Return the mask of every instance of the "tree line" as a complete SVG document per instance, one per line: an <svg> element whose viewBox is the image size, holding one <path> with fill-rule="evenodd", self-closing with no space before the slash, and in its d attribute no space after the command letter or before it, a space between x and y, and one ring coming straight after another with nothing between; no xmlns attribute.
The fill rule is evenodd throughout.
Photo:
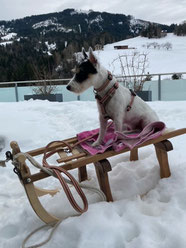
<svg viewBox="0 0 186 248"><path fill-rule="evenodd" d="M182 36L186 35L186 22L183 23L178 25L175 25L174 34L179 35L177 36Z"/></svg>
<svg viewBox="0 0 186 248"><path fill-rule="evenodd" d="M103 45L109 43L115 42L115 40L110 34L106 33L101 33L103 34L93 36L90 35L89 39L83 39L83 37L66 38L52 38L52 36L48 37L44 39L38 39L30 37L21 39L5 46L0 44L0 82L19 81L33 80L61 78L68 78L72 76L71 70L73 67L75 62L73 58L73 54L81 50L84 46L87 51L90 46L94 47L98 43ZM56 49L50 51L50 55L48 52L48 49L45 43L46 39L49 44L56 42Z"/></svg>

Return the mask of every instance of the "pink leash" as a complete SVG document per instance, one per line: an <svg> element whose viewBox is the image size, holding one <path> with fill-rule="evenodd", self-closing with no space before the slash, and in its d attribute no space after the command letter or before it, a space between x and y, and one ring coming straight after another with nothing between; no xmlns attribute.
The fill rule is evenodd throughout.
<svg viewBox="0 0 186 248"><path fill-rule="evenodd" d="M84 193L76 180L69 172L62 168L57 166L51 165L48 164L47 159L48 158L55 153L61 149L56 150L51 152L48 152L48 150L51 146L52 144L57 142L60 144L65 144L66 146L66 142L60 141L55 141L51 142L46 146L43 157L43 166L52 170L60 182L69 201L74 209L78 212L82 213L86 212L88 208L88 204L87 199ZM62 173L64 173L70 180L72 184L75 188L77 192L82 200L84 206L81 208L77 203L72 194L68 185L65 180L61 174ZM69 145L68 146L69 148Z"/></svg>

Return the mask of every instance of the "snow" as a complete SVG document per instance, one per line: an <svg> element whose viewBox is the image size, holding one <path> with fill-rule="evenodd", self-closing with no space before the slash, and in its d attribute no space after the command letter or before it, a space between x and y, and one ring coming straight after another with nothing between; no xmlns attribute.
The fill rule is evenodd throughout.
<svg viewBox="0 0 186 248"><path fill-rule="evenodd" d="M47 47L48 51L52 51L56 49L56 43L55 42L50 44L48 43L50 42L46 41L45 44Z"/></svg>
<svg viewBox="0 0 186 248"><path fill-rule="evenodd" d="M57 25L56 20L57 19L52 19L54 18L50 19L36 23L31 27L34 29L35 29L43 27L47 27L53 25Z"/></svg>
<svg viewBox="0 0 186 248"><path fill-rule="evenodd" d="M5 46L13 43L13 39L17 36L17 33L13 32L8 33L9 29L6 29L6 31L3 24L1 27L0 25L0 35L2 34L4 35L0 38L4 41L1 41L0 44L1 46Z"/></svg>
<svg viewBox="0 0 186 248"><path fill-rule="evenodd" d="M131 26L140 25L146 27L148 26L148 22L146 22L142 20L137 19L131 16L130 22Z"/></svg>
<svg viewBox="0 0 186 248"><path fill-rule="evenodd" d="M78 25L80 34L81 33L82 33L81 25L79 23Z"/></svg>
<svg viewBox="0 0 186 248"><path fill-rule="evenodd" d="M4 35L3 36L7 35L7 33L12 29L8 28L5 28L5 25L0 25L0 35Z"/></svg>
<svg viewBox="0 0 186 248"><path fill-rule="evenodd" d="M36 23L32 26L33 29L37 29L43 27L48 28L46 27L52 26L54 27L49 29L51 30L45 30L42 32L47 33L49 31L59 31L68 33L69 32L73 31L74 30L64 27L63 26L63 25L59 23L57 23L57 19L55 18L51 18L53 19L50 19Z"/></svg>
<svg viewBox="0 0 186 248"><path fill-rule="evenodd" d="M17 33L16 33L13 32L9 33L6 35L0 38L3 40L7 40L5 41L10 40L16 37L17 35Z"/></svg>
<svg viewBox="0 0 186 248"><path fill-rule="evenodd" d="M101 15L98 15L96 18L91 20L90 23L90 24L94 24L92 23L97 22L98 23L103 21L103 19Z"/></svg>
<svg viewBox="0 0 186 248"><path fill-rule="evenodd" d="M4 42L0 42L0 45L5 46L13 43L13 41L8 41Z"/></svg>
<svg viewBox="0 0 186 248"><path fill-rule="evenodd" d="M158 163L153 146L141 148L139 152L140 161L129 162L129 154L122 154L109 159L112 169L109 176L114 202L100 202L99 197L91 192L85 191L90 206L86 213L78 217L69 217L61 223L51 241L43 247L54 248L91 248L96 247L113 248L135 248L139 247L148 248L186 248L185 228L186 218L186 159L185 152L186 136L180 136L172 139L174 150L169 152L169 158L171 173L171 177L160 179ZM31 100L17 103L0 103L0 114L1 118L0 127L0 137L5 139L5 147L0 153L0 159L4 159L4 152L10 149L9 144L11 140L16 140L20 146L22 151L26 151L44 146L51 141L69 138L84 130L90 130L99 126L98 121L98 112L95 102L85 102L77 101L58 103L54 103L46 101ZM30 206L23 188L13 171L10 161L5 168L0 167L0 248L20 247L23 240L28 233L42 224ZM160 102L156 101L147 103L158 113L161 121L165 122L167 127L176 129L186 127L186 101L168 102ZM55 197L45 196L41 198L42 202L50 212L60 217L69 216L75 213L66 199L62 190ZM92 163L88 168L89 179L86 184L98 187L97 179ZM55 179L49 178L36 183L45 188L54 188L59 186ZM47 236L48 232L44 231L32 238L31 244L38 242L43 238ZM71 172L77 179L77 170Z"/></svg>
<svg viewBox="0 0 186 248"><path fill-rule="evenodd" d="M72 16L78 14L85 14L89 15L89 13L90 13L94 10L89 9L91 10L86 10L76 9L70 12L72 13L70 13Z"/></svg>
<svg viewBox="0 0 186 248"><path fill-rule="evenodd" d="M166 36L160 39L155 39L157 38L150 39L143 37L138 36L138 37L125 40L110 44L104 46L104 51L97 51L96 53L98 57L100 62L108 69L115 74L121 74L121 67L117 64L114 69L112 62L120 55L133 53L136 50L142 53L144 52L148 54L149 67L145 70L151 74L181 72L186 72L185 63L186 65L186 36L179 37L171 33ZM144 47L147 43L151 43L156 41L160 45L164 44L169 41L172 45L172 50L148 48ZM128 45L130 49L133 47L136 49L121 50L117 50L113 47L117 45Z"/></svg>

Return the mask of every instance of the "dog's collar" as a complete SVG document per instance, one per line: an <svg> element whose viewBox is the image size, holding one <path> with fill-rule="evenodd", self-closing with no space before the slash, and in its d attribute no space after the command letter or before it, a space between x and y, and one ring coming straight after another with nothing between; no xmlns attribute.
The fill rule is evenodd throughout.
<svg viewBox="0 0 186 248"><path fill-rule="evenodd" d="M108 85L112 79L113 78L111 73L108 71L108 75L107 79L103 84L103 85L98 88L94 88L94 92L95 94L105 89Z"/></svg>
<svg viewBox="0 0 186 248"><path fill-rule="evenodd" d="M126 112L127 110L127 112L131 110L133 102L134 102L134 97L135 99L136 93L131 89L129 89L131 94L131 100L129 104L127 106Z"/></svg>

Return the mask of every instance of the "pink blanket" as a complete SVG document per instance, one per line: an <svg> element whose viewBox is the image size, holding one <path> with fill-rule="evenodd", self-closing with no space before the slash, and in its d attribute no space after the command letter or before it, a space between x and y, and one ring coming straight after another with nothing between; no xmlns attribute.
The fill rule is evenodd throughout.
<svg viewBox="0 0 186 248"><path fill-rule="evenodd" d="M134 147L139 145L150 139L154 139L160 136L165 128L165 124L162 122L153 122L148 125L142 130L135 132L131 131L126 133L124 132L115 132L113 123L111 123L107 129L104 139L103 143L97 147L92 147L92 143L97 139L99 131L99 129L95 129L90 131L85 131L81 133L77 134L78 140L79 141L84 140L82 139L88 138L88 139L80 144L82 148L89 152L92 156L98 153L102 153L106 150L110 148L118 152L126 148L133 149Z"/></svg>

